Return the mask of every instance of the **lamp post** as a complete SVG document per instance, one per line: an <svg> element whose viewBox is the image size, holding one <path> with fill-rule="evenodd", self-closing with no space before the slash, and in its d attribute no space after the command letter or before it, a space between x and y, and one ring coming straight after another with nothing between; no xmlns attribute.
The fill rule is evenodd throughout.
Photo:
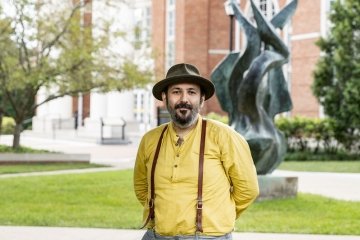
<svg viewBox="0 0 360 240"><path fill-rule="evenodd" d="M226 14L229 16L230 20L230 24L229 39L229 51L232 52L233 48L233 25L234 11L232 5L233 1L231 0L226 0L224 4Z"/></svg>

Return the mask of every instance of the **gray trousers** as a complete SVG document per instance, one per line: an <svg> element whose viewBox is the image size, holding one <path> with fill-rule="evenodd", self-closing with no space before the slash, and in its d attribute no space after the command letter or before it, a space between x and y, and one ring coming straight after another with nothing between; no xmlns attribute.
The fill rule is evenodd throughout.
<svg viewBox="0 0 360 240"><path fill-rule="evenodd" d="M150 230L147 230L142 239L143 240L207 240L211 239L216 240L232 240L232 234L230 233L220 236L210 236L192 235L188 235L168 236L163 236L156 233L152 229L148 229Z"/></svg>

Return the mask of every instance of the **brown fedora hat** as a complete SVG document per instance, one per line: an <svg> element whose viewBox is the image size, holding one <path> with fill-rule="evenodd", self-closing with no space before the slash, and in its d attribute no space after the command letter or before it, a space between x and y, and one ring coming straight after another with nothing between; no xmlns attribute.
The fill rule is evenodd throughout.
<svg viewBox="0 0 360 240"><path fill-rule="evenodd" d="M200 86L205 95L205 100L209 99L215 92L215 88L213 83L209 80L205 78L201 77L200 73L196 67L190 64L182 63L171 66L166 75L166 78L156 83L153 88L152 91L154 97L162 102L162 92L164 92L169 85L181 83L191 83L196 84Z"/></svg>

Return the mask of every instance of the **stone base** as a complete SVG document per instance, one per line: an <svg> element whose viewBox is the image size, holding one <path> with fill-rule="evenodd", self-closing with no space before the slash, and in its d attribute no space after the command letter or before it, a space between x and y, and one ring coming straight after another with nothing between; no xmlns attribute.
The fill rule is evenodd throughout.
<svg viewBox="0 0 360 240"><path fill-rule="evenodd" d="M9 164L32 163L75 163L73 162L80 163L89 163L90 161L90 154L74 154L52 153L38 153L40 154L34 153L3 153L1 154L0 155L0 165L3 164Z"/></svg>
<svg viewBox="0 0 360 240"><path fill-rule="evenodd" d="M260 194L257 199L257 201L282 198L287 198L296 197L298 188L298 177L275 176L267 175L259 175L258 178L259 186L260 190Z"/></svg>
<svg viewBox="0 0 360 240"><path fill-rule="evenodd" d="M126 139L118 138L104 138L99 140L98 139L98 144L107 145L122 145L129 144L132 142L129 139L125 138Z"/></svg>

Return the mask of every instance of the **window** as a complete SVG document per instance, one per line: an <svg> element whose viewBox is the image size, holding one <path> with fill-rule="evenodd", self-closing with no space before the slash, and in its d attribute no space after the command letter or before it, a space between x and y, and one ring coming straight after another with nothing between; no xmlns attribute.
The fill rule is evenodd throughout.
<svg viewBox="0 0 360 240"><path fill-rule="evenodd" d="M258 7L262 13L267 19L271 19L275 14L276 8L273 0L255 0L254 2ZM250 11L250 15L249 19L253 20L253 15L252 11ZM277 1L276 2L277 4Z"/></svg>
<svg viewBox="0 0 360 240"><path fill-rule="evenodd" d="M166 36L165 57L166 55L165 64L165 69L167 69L175 63L175 18L176 20L175 11L175 0L167 0L166 11Z"/></svg>
<svg viewBox="0 0 360 240"><path fill-rule="evenodd" d="M143 6L141 7L136 9L135 12L135 16L136 22L134 30L135 40L135 47L138 49L144 44L150 45L151 22L151 7L149 6Z"/></svg>
<svg viewBox="0 0 360 240"><path fill-rule="evenodd" d="M144 122L144 118L145 100L145 94L146 94L144 90L139 90L139 89L134 91L134 107L133 114L134 112L134 117L137 121L141 123Z"/></svg>
<svg viewBox="0 0 360 240"><path fill-rule="evenodd" d="M325 12L326 10L325 17L325 21L324 19L325 27L324 25L325 29L325 34L328 34L328 32L332 26L332 24L329 18L330 15L333 8L333 4L335 3L335 0L325 0Z"/></svg>

